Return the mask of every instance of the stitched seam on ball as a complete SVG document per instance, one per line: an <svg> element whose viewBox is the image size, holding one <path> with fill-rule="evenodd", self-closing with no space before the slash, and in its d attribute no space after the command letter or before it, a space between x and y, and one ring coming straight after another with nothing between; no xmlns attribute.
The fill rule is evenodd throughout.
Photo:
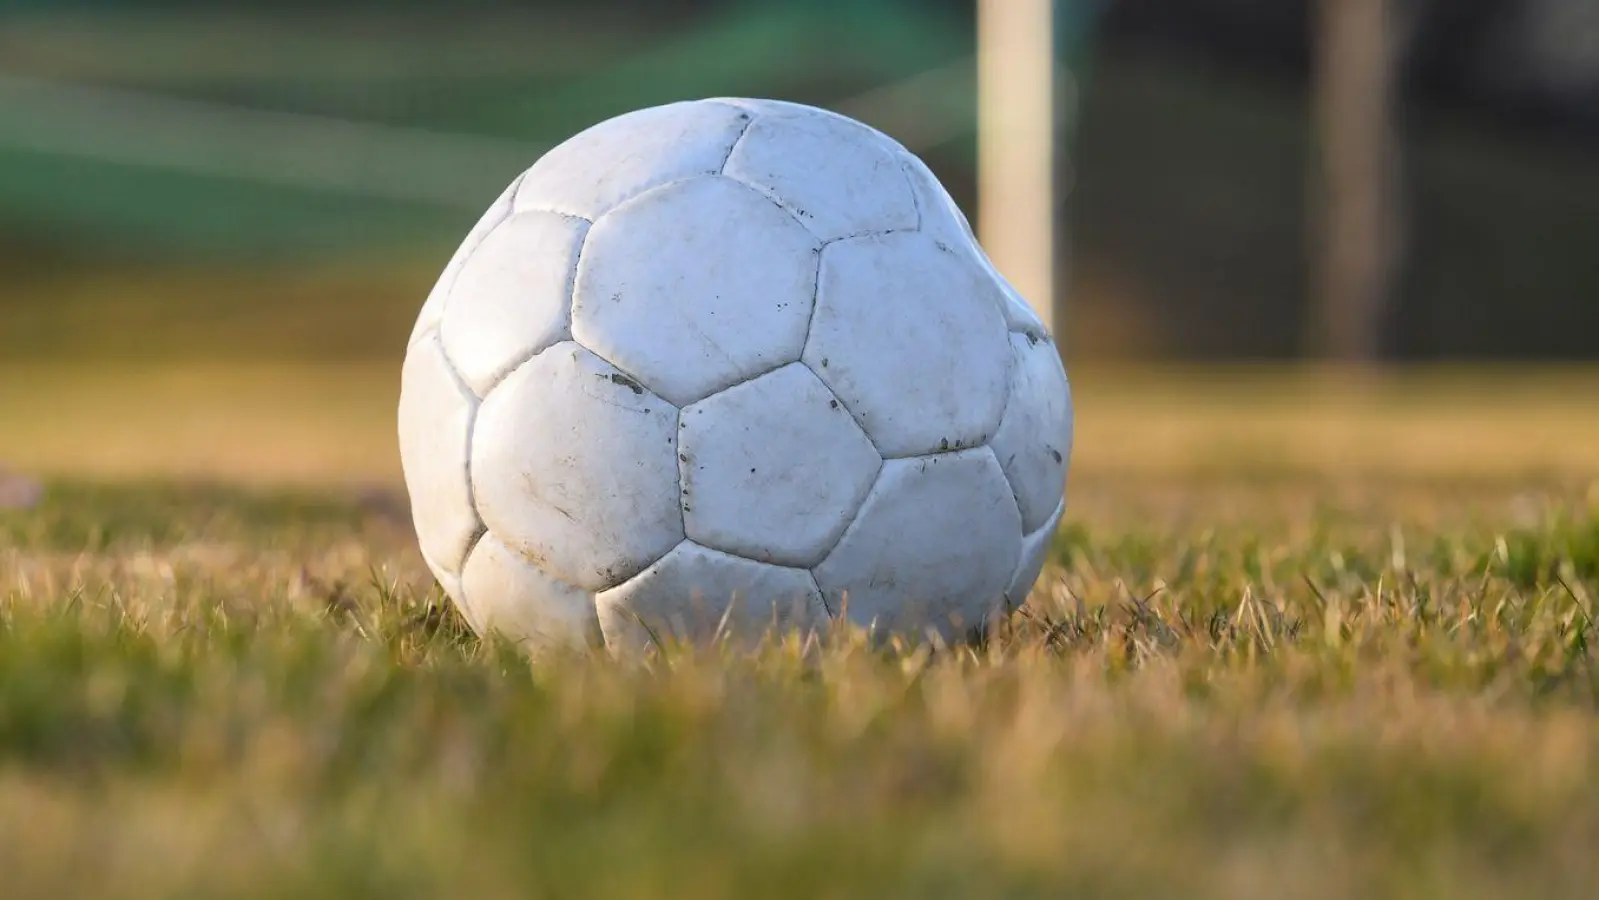
<svg viewBox="0 0 1599 900"><path fill-rule="evenodd" d="M887 459L870 432L866 427L857 413L844 398L839 395L819 372L807 361L802 358L799 363L807 368L828 390L838 402L841 408L847 412L878 455L880 459Z"/></svg>
<svg viewBox="0 0 1599 900"><path fill-rule="evenodd" d="M447 354L443 352L442 336L440 329L440 323L436 322L417 334L414 341L409 349L413 349L426 343L431 339L438 339L442 356L444 356L447 368L453 369Z"/></svg>
<svg viewBox="0 0 1599 900"><path fill-rule="evenodd" d="M822 242L823 249L838 243L868 238L887 237L902 234L916 234L920 233L918 229L914 228L897 228L870 230L850 233L826 240Z"/></svg>
<svg viewBox="0 0 1599 900"><path fill-rule="evenodd" d="M744 121L738 133L729 147L721 163L711 170L693 174L646 187L638 191L620 198L609 207L600 211L590 220L591 224L596 221L641 197L654 191L697 178L722 176L735 151L748 133L759 115L754 111L724 100L708 100L703 102L711 103L733 110L743 117ZM572 218L586 218L573 214ZM549 210L564 215L569 215L555 210Z"/></svg>
<svg viewBox="0 0 1599 900"><path fill-rule="evenodd" d="M476 484L473 469L473 459L475 439L475 433L482 404L481 399L474 399L467 417L464 453L464 474L468 499L468 505L477 527L476 537L468 541L468 555L463 557L462 568L464 572L465 560L487 529L487 525L480 511L476 493ZM450 373L460 388L467 391L468 395L474 396L451 367Z"/></svg>
<svg viewBox="0 0 1599 900"><path fill-rule="evenodd" d="M1021 539L1018 543L1018 552L1016 561L1011 565L1011 574L1001 595L1005 611L1012 614L1023 605L1028 597L1024 594L1020 599L1011 597L1010 585L1020 571L1023 564L1026 560L1028 540L1048 526L1050 518L1046 518L1043 524L1032 532L1026 530L1025 514L1021 512L1019 497L1016 493L1015 485L1011 482L1001 463L1001 473L1011 488L1013 499L1016 503L1021 531ZM989 449L998 464L997 452L990 445ZM1062 510L1064 502L1064 498L1056 509Z"/></svg>
<svg viewBox="0 0 1599 900"><path fill-rule="evenodd" d="M988 447L988 442L992 440L992 435L981 440L965 445L952 445L948 448L905 453L887 454L882 455L885 461L900 460L912 460L926 458L940 457L982 449Z"/></svg>
<svg viewBox="0 0 1599 900"><path fill-rule="evenodd" d="M750 104L762 102L757 98L722 96L724 97L708 98L702 102L714 105L718 105L744 113L752 117L764 115L767 113ZM775 114L781 116L781 111Z"/></svg>
<svg viewBox="0 0 1599 900"><path fill-rule="evenodd" d="M1030 538L1037 536L1050 527L1051 522L1055 522L1057 528L1063 519L1066 506L1066 500L1063 487L1062 497L1055 507L1038 528L1026 534L1025 537Z"/></svg>
<svg viewBox="0 0 1599 900"><path fill-rule="evenodd" d="M733 389L796 365L803 367L811 376L816 378L831 399L838 401L842 409L843 403L826 383L801 359L781 364L721 389L715 391L699 400L679 408L679 418L678 441L675 450L679 455L679 488L680 508L686 501L682 498L688 462L683 461L681 436L685 428L682 416L689 408ZM796 564L759 559L741 554L729 549L700 542L688 534L686 511L684 517L684 529L686 538L708 549L742 558L753 562L790 568L805 569L820 563L841 538L844 530L848 528L848 520L837 535L833 535L826 548L819 552L815 561L802 564ZM884 459L862 427L861 432L878 456L878 466L867 488L867 495L880 470ZM854 503L856 512L865 501L866 493Z"/></svg>
<svg viewBox="0 0 1599 900"><path fill-rule="evenodd" d="M685 414L687 407L679 407L677 411L677 424L673 436L673 452L677 463L678 511L683 524L684 540L689 540L687 527L688 523L689 502L685 493L685 487L687 480L687 468L689 464L683 446L682 437L686 427Z"/></svg>
<svg viewBox="0 0 1599 900"><path fill-rule="evenodd" d="M803 228L821 247L838 239L827 239L820 235L799 215L797 211L780 199L772 190L761 185L754 184L737 176L723 172L719 176L751 191L776 206Z"/></svg>
<svg viewBox="0 0 1599 900"><path fill-rule="evenodd" d="M487 528L479 511L475 493L475 486L472 468L472 458L475 430L479 411L483 400L477 396L464 381L451 360L444 346L442 332L435 328L438 332L434 338L438 345L439 353L445 364L446 372L458 390L468 398L470 405L467 421L464 454L464 475L468 497L468 505L479 532ZM475 543L474 538L468 542L468 556ZM467 555L463 555L461 567L463 572Z"/></svg>
<svg viewBox="0 0 1599 900"><path fill-rule="evenodd" d="M827 245L823 244L816 250L816 269L813 285L810 308L807 320L804 340L800 349L799 361L803 363L805 355L808 351L813 337L813 331L816 319L820 296L820 288L823 271L823 266ZM817 376L831 393L831 387L812 369L812 374Z"/></svg>
<svg viewBox="0 0 1599 900"><path fill-rule="evenodd" d="M492 235L496 231L517 214L516 205L517 196L527 175L526 170L511 183L502 196L508 198L506 210L493 225L486 230L472 247L468 248L465 253L453 267L453 271L449 271L449 282L441 299L438 320L441 337L443 324L461 272ZM456 261L452 259L451 264L447 264L447 271Z"/></svg>
<svg viewBox="0 0 1599 900"><path fill-rule="evenodd" d="M730 149L717 173L756 192L776 205L794 219L824 246L839 241L869 235L919 231L921 227L921 214L915 190L901 160L897 166L901 175L906 181L918 222L913 227L857 232L827 239L816 232L794 208L778 196L775 191L765 186L752 183L735 175L728 174L726 170L733 156L761 115L744 107L722 101L712 101L745 113L751 117ZM862 123L852 123L863 127L875 136L889 141L892 149L892 140ZM824 110L826 114L837 116Z"/></svg>
<svg viewBox="0 0 1599 900"><path fill-rule="evenodd" d="M1024 539L1028 534L1026 527L1026 514L1023 508L1020 490L1011 477L1004 461L999 458L998 451L992 443L983 445L994 458L1003 479L1009 488L1010 494L1017 511L1022 528Z"/></svg>
<svg viewBox="0 0 1599 900"><path fill-rule="evenodd" d="M538 347L515 358L503 368L503 371L497 372L486 388L481 399L486 399L518 370L526 365L548 349L572 339L568 337L557 340L546 346Z"/></svg>
<svg viewBox="0 0 1599 900"><path fill-rule="evenodd" d="M492 226L479 239L455 265L441 301L435 328L439 337L440 350L452 375L462 384L470 395L481 401L488 391L480 395L466 383L449 352L448 346L444 339L443 327L447 320L451 304L462 272L493 234L517 215L515 208L515 195L525 177L526 173L516 179L508 190L511 201L505 214Z"/></svg>
<svg viewBox="0 0 1599 900"><path fill-rule="evenodd" d="M592 226L594 220L583 215L545 207L535 207L514 211L507 219L525 215L552 215L580 221Z"/></svg>
<svg viewBox="0 0 1599 900"><path fill-rule="evenodd" d="M598 591L590 591L557 577L530 559L518 549L510 548L517 558L540 573L544 577L559 585L580 593L587 599L590 615L584 625L585 641L588 647L602 649L607 647L608 642L598 615Z"/></svg>
<svg viewBox="0 0 1599 900"><path fill-rule="evenodd" d="M517 561L537 571L540 576L552 582L559 587L584 595L588 600L593 614L585 626L587 642L591 647L597 646L604 647L605 643L603 632L599 625L597 613L596 593L582 588L551 573L531 559L521 550L495 538ZM483 540L491 537L492 531L486 525L473 548L474 554ZM461 589L464 597L466 591L463 576ZM485 631L493 631L485 620Z"/></svg>
<svg viewBox="0 0 1599 900"><path fill-rule="evenodd" d="M899 168L901 175L905 179L911 195L913 207L916 212L917 222L914 230L921 231L925 228L926 212L922 207L922 202L909 169L910 164L908 159L901 155L899 159Z"/></svg>
<svg viewBox="0 0 1599 900"><path fill-rule="evenodd" d="M686 537L671 553L688 545L706 552L749 563L802 574L812 591L806 599L807 603L813 596L820 601L823 608L831 618L831 611L810 567L758 559L724 548L708 544L690 537ZM740 597L735 590L728 611Z"/></svg>
<svg viewBox="0 0 1599 900"><path fill-rule="evenodd" d="M814 596L816 596L824 612L829 620L836 620L837 616L827 599L826 592L822 590L813 570L807 568L806 574L815 592Z"/></svg>
<svg viewBox="0 0 1599 900"><path fill-rule="evenodd" d="M534 166L530 166L525 170L516 178L510 191L510 205L511 213L515 215L520 199L520 194L526 179Z"/></svg>
<svg viewBox="0 0 1599 900"><path fill-rule="evenodd" d="M632 193L624 195L613 204L590 218L584 219L592 225L653 193L676 187L695 180L724 178L742 186L743 182L731 176L724 176L718 171L710 169L695 172L682 176L644 187ZM569 216L573 218L586 218L581 216Z"/></svg>
<svg viewBox="0 0 1599 900"><path fill-rule="evenodd" d="M536 344L528 351L514 358L492 377L480 399L485 399L514 373L544 352L562 343L570 341L582 346L573 333L573 310L576 278L593 226L592 221L574 216L571 217L587 223L580 238L564 288L565 301L564 316L564 327L555 339L542 346Z"/></svg>
<svg viewBox="0 0 1599 900"><path fill-rule="evenodd" d="M735 176L725 174L722 176L751 190L771 202L786 213L812 236L822 248L841 242L870 237L888 236L904 233L919 233L919 227L864 230L826 238L820 234L792 207L781 199L772 191L764 186L753 184Z"/></svg>
<svg viewBox="0 0 1599 900"><path fill-rule="evenodd" d="M991 427L984 429L974 441L964 444L958 442L950 447L916 452L890 454L880 452L884 460L899 459L910 459L945 455L977 449L989 445L1003 425L1015 392L1015 370L1018 362L1009 342L1009 333L1007 333L1006 344L1004 381L1006 386L1006 398L995 421Z"/></svg>
<svg viewBox="0 0 1599 900"><path fill-rule="evenodd" d="M720 104L737 110L746 118L743 124L734 140L730 145L721 164L717 167L716 174L724 175L727 167L736 151L750 131L758 118L758 114L750 110L730 104Z"/></svg>
<svg viewBox="0 0 1599 900"><path fill-rule="evenodd" d="M440 565L437 561L425 548L418 546L419 553L429 570L429 574L434 576L437 581L437 573L433 571L435 568L444 572L458 579L461 573L459 571L453 572L446 566ZM464 560L461 568L464 572ZM439 585L443 587L442 580Z"/></svg>
<svg viewBox="0 0 1599 900"><path fill-rule="evenodd" d="M478 395L465 380L449 353L444 339L441 322L432 328L438 344L440 355L444 362L446 370L458 388L474 401L474 405L484 399Z"/></svg>
<svg viewBox="0 0 1599 900"><path fill-rule="evenodd" d="M1011 341L1008 331L1005 340L1005 366L1004 381L1006 394L1005 399L991 428L987 429L982 441L985 445L990 444L1001 428L1015 398L1019 368L1023 364Z"/></svg>
<svg viewBox="0 0 1599 900"><path fill-rule="evenodd" d="M464 615L471 619L475 618L481 620L481 616L472 606L465 583L465 572L473 557L480 547L489 530L486 525L479 529L469 541L468 546L461 565L461 570L457 575L457 588L461 596L457 599Z"/></svg>
<svg viewBox="0 0 1599 900"><path fill-rule="evenodd" d="M696 539L691 536L686 536L683 542L708 552L759 565L792 571L809 573L809 567L805 565L799 565L767 559L761 559L724 547L715 545Z"/></svg>
<svg viewBox="0 0 1599 900"><path fill-rule="evenodd" d="M1017 396L1015 368L1020 364L1014 352L1007 352L1007 359L1009 366L1007 373L1007 396L1005 405L1002 409L998 423L984 444L993 455L1007 484L1010 488L1013 498L1024 525L1026 517L1017 485L1013 482L1004 460L999 458L997 449L993 446L993 442L1003 427Z"/></svg>
<svg viewBox="0 0 1599 900"><path fill-rule="evenodd" d="M1000 592L1000 599L1007 613L1014 612L1017 605L1013 605L1009 593L1009 584L1019 570L1024 558L1028 533L1026 529L1025 515L1021 508L1019 496L1005 471L997 453L991 445L985 445L983 449L987 451L1008 487L1010 495L1018 515L1017 521L1020 538L1017 542L1017 555L1010 567L1010 574Z"/></svg>
<svg viewBox="0 0 1599 900"><path fill-rule="evenodd" d="M880 454L878 464L865 490L854 503L851 513L844 525L819 554L817 560L807 568L811 570L825 562L836 549L859 517L883 473L886 461Z"/></svg>
<svg viewBox="0 0 1599 900"><path fill-rule="evenodd" d="M467 456L465 466L465 473L468 496L468 504L477 526L474 535L468 542L468 553L463 558L462 569L464 573L466 559L488 531L488 526L480 512L476 494L476 486L472 464L473 435L477 418L474 411L468 431L466 443Z"/></svg>
<svg viewBox="0 0 1599 900"><path fill-rule="evenodd" d="M823 596L825 605L826 589L821 586L816 570L825 565L839 547L858 525L866 507L880 486L885 474L887 460L883 460L880 464L877 472L866 493L858 504L851 519L835 541L822 555L821 561L808 568L817 584L818 592ZM841 609L835 613L828 607L829 614L836 619L847 613L848 601L848 591L844 588Z"/></svg>
<svg viewBox="0 0 1599 900"><path fill-rule="evenodd" d="M1012 582L1020 572L1026 557L1028 541L1040 536L1053 525L1058 528L1063 518L1066 502L1064 496L1043 524L1031 532L1024 532L1021 544L1021 551L1011 576ZM1044 569L1048 566L1049 547L1047 543L1043 549L1044 559L1040 567L1040 572L1032 584L1027 586L1026 591L1020 598L1012 598L1009 583L1004 593L1004 597L1009 611L1014 612L1020 609L1027 601L1033 588L1036 587Z"/></svg>
<svg viewBox="0 0 1599 900"><path fill-rule="evenodd" d="M467 550L463 557L462 570L460 574L464 575L467 565L478 550L484 539L490 534L490 530L486 525L482 525L469 540Z"/></svg>
<svg viewBox="0 0 1599 900"><path fill-rule="evenodd" d="M658 554L631 571L627 576L620 579L614 584L594 592L596 596L600 593L611 591L623 586L644 574L659 564L686 543L691 543L690 539L685 536L664 551Z"/></svg>
<svg viewBox="0 0 1599 900"><path fill-rule="evenodd" d="M784 361L769 365L749 375L741 377L737 380L722 386L715 387L693 400L680 404L672 404L681 410L697 405L732 389L737 388L801 362L799 359L788 359ZM668 404L673 402L662 397Z"/></svg>

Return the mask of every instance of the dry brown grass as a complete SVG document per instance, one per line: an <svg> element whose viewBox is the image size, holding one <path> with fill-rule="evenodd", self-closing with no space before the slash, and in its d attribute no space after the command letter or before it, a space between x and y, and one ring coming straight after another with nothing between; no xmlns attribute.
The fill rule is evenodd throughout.
<svg viewBox="0 0 1599 900"><path fill-rule="evenodd" d="M514 653L465 634L424 573L395 497L390 364L345 367L238 367L136 372L7 367L0 396L0 457L52 476L43 508L0 514L0 858L8 897L859 896L1588 898L1599 892L1599 650L1592 618L1599 585L1599 458L1591 374L1428 375L1364 388L1281 374L1082 372L1071 512L1031 605L980 648L870 650L859 634L787 635L751 655L677 648L639 668L579 657L526 666Z"/></svg>

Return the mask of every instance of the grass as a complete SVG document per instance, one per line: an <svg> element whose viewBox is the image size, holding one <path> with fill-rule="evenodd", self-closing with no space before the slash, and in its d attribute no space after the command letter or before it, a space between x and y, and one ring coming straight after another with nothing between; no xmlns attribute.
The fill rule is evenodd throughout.
<svg viewBox="0 0 1599 900"><path fill-rule="evenodd" d="M574 657L528 665L507 648L473 638L443 602L416 555L392 466L391 364L73 371L12 365L0 381L50 389L0 391L0 457L49 476L44 505L0 514L0 862L8 897L967 897L1593 897L1599 888L1599 656L1592 616L1599 593L1599 480L1589 373L1418 373L1374 385L1276 372L1084 372L1075 380L1081 423L1068 520L1031 604L978 648L872 650L856 632L781 636L752 654L675 647L640 666Z"/></svg>

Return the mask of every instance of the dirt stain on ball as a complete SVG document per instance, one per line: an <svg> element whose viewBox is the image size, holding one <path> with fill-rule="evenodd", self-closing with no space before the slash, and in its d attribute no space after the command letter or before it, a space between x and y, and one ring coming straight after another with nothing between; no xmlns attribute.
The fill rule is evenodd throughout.
<svg viewBox="0 0 1599 900"><path fill-rule="evenodd" d="M625 375L618 373L614 373L607 376L609 380L615 384L628 388L635 394L640 396L644 394L644 388L635 380Z"/></svg>

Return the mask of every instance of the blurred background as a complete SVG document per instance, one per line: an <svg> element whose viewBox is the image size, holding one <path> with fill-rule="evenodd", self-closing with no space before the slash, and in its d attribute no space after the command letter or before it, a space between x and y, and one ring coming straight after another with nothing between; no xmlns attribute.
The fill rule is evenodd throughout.
<svg viewBox="0 0 1599 900"><path fill-rule="evenodd" d="M599 120L640 106L710 95L772 96L823 105L879 126L928 160L960 204L977 212L976 0L345 0L0 0L0 361L10 367L0 390L0 460L130 452L141 427L179 432L197 421L133 419L124 438L40 431L51 417L94 406L90 422L151 403L152 380L244 398L294 386L329 403L328 422L348 417L334 382L285 369L258 384L236 374L245 365L327 364L356 367L386 402L414 313L455 245L502 186L552 144ZM1053 24L1058 67L1057 328L1070 360L1120 362L1568 362L1599 357L1599 1L1582 0L1057 0ZM117 400L95 383L59 375L63 361L93 361L145 401ZM271 451L241 414L231 433ZM387 404L367 414L387 441Z"/></svg>

